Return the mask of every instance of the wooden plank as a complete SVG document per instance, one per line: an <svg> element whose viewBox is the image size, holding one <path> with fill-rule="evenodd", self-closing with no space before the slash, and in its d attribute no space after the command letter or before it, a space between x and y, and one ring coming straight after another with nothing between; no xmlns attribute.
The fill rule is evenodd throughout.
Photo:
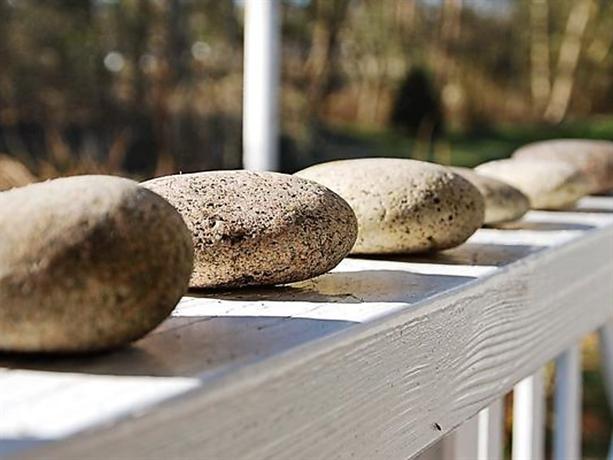
<svg viewBox="0 0 613 460"><path fill-rule="evenodd" d="M513 433L512 460L540 460L544 458L545 403L544 384L544 372L542 368L525 378L515 386L513 394Z"/></svg>
<svg viewBox="0 0 613 460"><path fill-rule="evenodd" d="M348 259L333 273L300 285L268 290L202 296L186 299L173 319L132 348L114 354L81 360L27 362L3 357L3 365L11 369L0 373L0 389L4 388L4 374L28 369L41 372L87 374L93 378L115 375L195 379L197 386L162 403L118 415L101 428L99 419L81 426L85 431L41 450L23 450L19 458L90 458L92 452L104 452L104 457L205 458L261 459L266 458L347 458L354 454L368 458L408 458L423 450L508 391L521 379L612 316L612 215L606 212L568 213L569 224L558 213L531 214L529 229L480 231L467 245L432 258ZM78 416L79 404L72 404L50 418ZM25 435L6 442L37 442Z"/></svg>
<svg viewBox="0 0 613 460"><path fill-rule="evenodd" d="M579 460L581 456L581 418L582 386L581 353L579 345L575 344L569 348L556 359L555 390L555 399L554 412L555 422L553 452L553 459L558 460Z"/></svg>

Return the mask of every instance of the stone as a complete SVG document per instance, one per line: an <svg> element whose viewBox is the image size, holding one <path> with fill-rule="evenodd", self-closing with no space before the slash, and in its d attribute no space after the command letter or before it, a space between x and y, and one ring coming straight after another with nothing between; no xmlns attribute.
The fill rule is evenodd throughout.
<svg viewBox="0 0 613 460"><path fill-rule="evenodd" d="M544 159L506 159L493 161L481 164L474 169L477 173L506 182L522 191L530 200L531 208L549 210L565 209L571 207L582 197L589 193L592 185L591 181L577 168L569 163L555 160L545 160Z"/></svg>
<svg viewBox="0 0 613 460"><path fill-rule="evenodd" d="M532 143L522 147L513 153L513 158L526 159L558 160L567 162L581 170L592 181L590 193L604 193L613 190L613 142L600 140L564 139Z"/></svg>
<svg viewBox="0 0 613 460"><path fill-rule="evenodd" d="M338 193L350 204L357 216L359 229L357 241L352 252L358 254L399 253L415 253L446 249L459 245L483 224L484 204L480 192L471 183L447 168L426 162L405 159L385 158L367 158L362 159L335 161L312 166L297 173L298 176L316 181Z"/></svg>
<svg viewBox="0 0 613 460"><path fill-rule="evenodd" d="M168 316L186 290L193 263L191 236L180 216L173 207L159 196L130 180L111 176L77 176L42 182L0 193L0 345L0 350L7 352L47 352L74 353L98 351L119 347L143 336Z"/></svg>
<svg viewBox="0 0 613 460"><path fill-rule="evenodd" d="M233 171L216 171L168 176L147 181L143 185L167 199L182 215L192 233L195 250L195 266L190 285L197 288L231 288L235 287L280 284L304 280L324 273L336 266L349 252L355 241L357 230L356 218L348 204L337 195L319 184L289 175L267 172Z"/></svg>
<svg viewBox="0 0 613 460"><path fill-rule="evenodd" d="M530 208L530 203L528 198L518 189L506 183L493 178L481 175L468 168L456 167L452 167L452 171L463 177L474 185L480 191L483 196L485 205L485 210L484 225L491 225L508 222L520 219Z"/></svg>

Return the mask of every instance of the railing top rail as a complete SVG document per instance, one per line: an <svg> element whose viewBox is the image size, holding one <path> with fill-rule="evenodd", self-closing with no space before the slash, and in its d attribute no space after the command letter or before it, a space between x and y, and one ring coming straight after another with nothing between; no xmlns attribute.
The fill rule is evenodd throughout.
<svg viewBox="0 0 613 460"><path fill-rule="evenodd" d="M343 458L354 452L369 458L407 457L413 455L471 416L573 342L613 316L611 275L613 271L613 197L589 197L573 212L532 212L514 229L481 229L465 245L435 256L347 259L332 273L287 288L195 294L185 297L169 320L130 349L96 357L55 359L4 357L0 359L0 455L78 457L102 448L106 456L230 458L267 458L283 452L283 458Z"/></svg>

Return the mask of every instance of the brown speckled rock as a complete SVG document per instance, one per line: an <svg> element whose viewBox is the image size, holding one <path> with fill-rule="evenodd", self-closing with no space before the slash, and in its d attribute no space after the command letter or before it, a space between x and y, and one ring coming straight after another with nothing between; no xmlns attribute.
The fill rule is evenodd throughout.
<svg viewBox="0 0 613 460"><path fill-rule="evenodd" d="M79 176L40 183L0 193L0 350L18 352L85 352L114 348L141 337L168 316L186 289L192 268L193 254L190 235L179 214L165 200L130 180L107 176Z"/></svg>
<svg viewBox="0 0 613 460"><path fill-rule="evenodd" d="M602 193L613 190L613 142L609 141L599 140L566 139L564 140L555 140L533 143L522 147L513 153L513 158L526 159L560 160L567 162L581 170L592 182L590 193Z"/></svg>
<svg viewBox="0 0 613 460"><path fill-rule="evenodd" d="M438 165L414 160L386 158L363 159L336 161L313 166L297 173L297 175L316 181L335 191L349 202L357 216L359 229L357 241L352 252L365 254L374 253L413 253L445 249L461 244L483 223L484 205L482 195L472 184L448 169Z"/></svg>
<svg viewBox="0 0 613 460"><path fill-rule="evenodd" d="M479 173L506 182L522 191L529 199L533 209L565 209L575 204L578 199L589 193L592 183L580 170L569 163L555 160L527 159L504 159L481 164L474 169Z"/></svg>
<svg viewBox="0 0 613 460"><path fill-rule="evenodd" d="M528 198L520 191L516 188L506 183L493 178L481 175L468 168L454 167L451 170L460 175L473 184L482 193L485 204L485 213L484 224L490 225L517 220L523 216L530 208L530 203Z"/></svg>
<svg viewBox="0 0 613 460"><path fill-rule="evenodd" d="M218 171L168 176L154 179L143 184L166 199L178 209L192 232L195 249L195 266L190 285L194 287L213 288L282 284L306 279L322 274L336 266L350 250L355 241L357 229L356 219L349 205L337 195L318 184L292 176L267 172L233 171Z"/></svg>

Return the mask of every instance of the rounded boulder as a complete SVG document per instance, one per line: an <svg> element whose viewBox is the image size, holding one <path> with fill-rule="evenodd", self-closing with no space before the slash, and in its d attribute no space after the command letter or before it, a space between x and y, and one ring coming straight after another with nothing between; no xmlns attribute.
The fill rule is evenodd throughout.
<svg viewBox="0 0 613 460"><path fill-rule="evenodd" d="M172 206L160 197L130 180L107 176L79 176L52 180L0 193L0 345L0 350L14 352L52 352L71 353L103 350L117 347L139 338L151 330L167 317L186 290L192 267L193 255L190 235L180 216Z"/></svg>
<svg viewBox="0 0 613 460"><path fill-rule="evenodd" d="M166 176L147 181L143 185L167 199L182 215L192 234L195 251L195 265L190 285L199 288L226 288L248 286L281 284L304 280L324 273L336 266L349 252L355 241L357 230L356 218L348 204L332 191L316 183L289 175L267 172L239 171L218 171Z"/></svg>
<svg viewBox="0 0 613 460"><path fill-rule="evenodd" d="M297 175L323 184L342 196L352 207L358 219L358 238L352 253L365 254L390 253L416 253L451 248L462 243L483 224L484 204L480 192L471 183L447 168L426 162L405 159L385 158L367 158L363 159L334 161L313 166L301 171Z"/></svg>
<svg viewBox="0 0 613 460"><path fill-rule="evenodd" d="M468 168L454 167L451 170L460 175L470 182L480 191L483 196L485 205L485 211L484 224L489 225L493 225L516 220L522 217L530 208L530 203L526 195L516 188L506 183L493 178L481 175Z"/></svg>
<svg viewBox="0 0 613 460"><path fill-rule="evenodd" d="M548 210L565 209L571 207L582 197L590 193L592 183L581 170L569 163L557 160L531 159L517 159L511 158L483 163L474 169L478 173L507 183L517 188L529 198L531 208Z"/></svg>
<svg viewBox="0 0 613 460"><path fill-rule="evenodd" d="M561 139L532 143L522 147L513 153L513 158L528 160L532 159L551 160L558 160L566 162L579 169L591 181L590 193L604 193L613 190L613 142L601 140L567 139Z"/></svg>

